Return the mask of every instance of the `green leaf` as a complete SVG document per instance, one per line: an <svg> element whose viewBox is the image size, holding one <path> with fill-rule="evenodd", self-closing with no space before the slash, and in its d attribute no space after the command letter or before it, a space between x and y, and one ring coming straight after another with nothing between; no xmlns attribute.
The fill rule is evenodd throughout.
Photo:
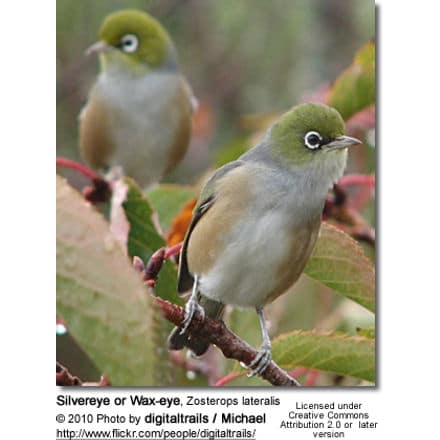
<svg viewBox="0 0 440 440"><path fill-rule="evenodd" d="M127 244L128 253L131 257L136 256L140 257L143 261L146 264L154 252L165 245L165 240L158 232L153 222L153 218L154 212L149 202L133 179L126 177L124 181L128 188L126 199L122 204L125 214L130 226Z"/></svg>
<svg viewBox="0 0 440 440"><path fill-rule="evenodd" d="M61 177L57 176L57 313L67 324L70 332L102 372L107 374L114 386L153 385L153 364L154 354L149 332L151 320L151 306L149 298L139 276L132 267L123 248L111 233L109 225L104 218L71 187Z"/></svg>
<svg viewBox="0 0 440 440"><path fill-rule="evenodd" d="M370 260L366 257L358 243L342 231L327 223L322 223L320 233L317 243L310 259L304 271L307 275L374 312L375 308L375 270Z"/></svg>
<svg viewBox="0 0 440 440"><path fill-rule="evenodd" d="M130 178L125 178L124 181L128 188L126 199L122 204L125 214L130 226L127 245L129 257L138 256L147 264L152 254L160 248L166 245L164 238L158 232L153 221L153 218L155 214L148 200L134 181ZM175 303L182 304L182 300L177 293L177 272L172 262L166 261L161 269L154 293L162 298Z"/></svg>
<svg viewBox="0 0 440 440"><path fill-rule="evenodd" d="M159 223L164 231L168 231L171 227L172 221L179 213L182 209L184 204L189 200L194 198L198 195L191 187L168 184L162 184L147 193L147 197L155 211L158 213Z"/></svg>
<svg viewBox="0 0 440 440"><path fill-rule="evenodd" d="M345 375L373 382L375 378L375 340L358 336L354 337L342 334L319 333L315 331L308 331L296 330L290 333L279 336L274 340L272 353L274 359L280 367L288 370L298 367L303 367Z"/></svg>
<svg viewBox="0 0 440 440"><path fill-rule="evenodd" d="M375 103L375 43L371 41L359 50L355 56L353 62L350 67L345 70L334 83L329 91L328 100L329 105L336 108L341 114L346 121L356 113L370 106Z"/></svg>
<svg viewBox="0 0 440 440"><path fill-rule="evenodd" d="M125 214L130 226L127 244L128 252L131 257L136 256L140 257L146 266L153 252L166 245L165 241L156 229L153 219L157 214L152 208L148 199L134 181L125 177L124 182L127 186L126 200L122 203ZM152 323L150 336L153 342L154 349L156 354L154 362L154 376L155 384L161 386L173 384L173 370L166 347L167 337L173 326L163 318L157 307L153 306ZM182 300L177 293L177 270L171 261L165 261L162 267L153 294L172 302L182 304Z"/></svg>

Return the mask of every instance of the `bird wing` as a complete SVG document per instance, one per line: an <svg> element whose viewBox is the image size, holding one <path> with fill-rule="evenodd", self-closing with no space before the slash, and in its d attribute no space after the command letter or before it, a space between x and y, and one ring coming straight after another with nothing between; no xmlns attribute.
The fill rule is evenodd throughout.
<svg viewBox="0 0 440 440"><path fill-rule="evenodd" d="M192 274L189 271L187 260L187 249L190 236L197 224L203 216L214 204L216 200L216 184L219 179L223 177L232 170L243 165L244 162L237 160L238 161L231 162L218 169L210 179L208 180L203 188L197 204L195 208L191 222L185 237L181 252L178 277L178 292L182 294L186 292L192 288L194 281Z"/></svg>
<svg viewBox="0 0 440 440"><path fill-rule="evenodd" d="M110 118L105 104L95 91L95 86L92 90L87 103L83 108L79 116L79 135L80 153L85 162L93 168L100 169L104 169L110 165L111 159L115 149L110 132Z"/></svg>
<svg viewBox="0 0 440 440"><path fill-rule="evenodd" d="M184 91L189 100L191 112L192 114L196 112L198 110L199 104L198 100L195 96L192 88L190 84L182 77Z"/></svg>

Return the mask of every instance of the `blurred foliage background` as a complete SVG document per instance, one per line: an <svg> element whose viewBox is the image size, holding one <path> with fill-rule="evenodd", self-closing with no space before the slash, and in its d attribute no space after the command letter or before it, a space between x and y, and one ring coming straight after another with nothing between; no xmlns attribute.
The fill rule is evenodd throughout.
<svg viewBox="0 0 440 440"><path fill-rule="evenodd" d="M96 41L99 24L108 13L125 8L143 9L155 16L169 32L177 47L181 68L192 87L200 105L194 120L194 131L190 149L183 163L166 181L197 186L209 170L226 161L232 160L255 140L249 127L244 121L248 115L280 113L301 101L310 100L352 63L355 52L375 35L375 10L373 0L94 0L57 0L57 155L79 160L77 117L98 71L98 59L84 56L85 49ZM339 330L356 336L356 327L374 327L374 314L307 277L303 277L295 287L295 295L283 295L267 308L271 334L276 335L295 329ZM74 351L75 341L61 332L57 337L57 358L85 380L98 380L100 371L87 361L84 352ZM259 325L254 310L228 311L227 319L232 329L241 337L256 348L260 345ZM373 130L364 146L351 152L347 172L372 173L375 169L374 134ZM359 384L358 380L323 373L317 380L316 385ZM236 363L215 357L220 375L238 368ZM374 226L374 200L365 205L361 214ZM190 376L181 378L180 383L206 385L205 378ZM241 378L230 385L263 385L262 380ZM79 176L62 171L76 187L85 184ZM363 244L367 254L374 260L374 250Z"/></svg>
<svg viewBox="0 0 440 440"><path fill-rule="evenodd" d="M86 0L57 0L57 154L74 159L79 159L77 144L78 135L77 118L98 70L98 60L95 56L86 57L83 52L96 40L100 22L109 12L124 8L136 8L145 10L160 20L172 37L178 49L181 67L201 105L195 119L194 136L189 154L176 172L168 177L168 181L193 182L218 156L218 150L230 143L241 139L243 129L240 123L241 117L248 114L284 111L299 101L309 92L315 92L323 83L333 79L349 64L356 50L374 36L374 2L370 0L124 0L90 1Z"/></svg>

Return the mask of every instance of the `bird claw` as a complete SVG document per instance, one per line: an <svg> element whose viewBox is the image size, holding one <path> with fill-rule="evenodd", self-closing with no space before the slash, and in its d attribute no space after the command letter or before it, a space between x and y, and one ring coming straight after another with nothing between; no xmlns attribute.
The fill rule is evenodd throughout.
<svg viewBox="0 0 440 440"><path fill-rule="evenodd" d="M200 306L197 301L190 298L190 300L186 303L185 308L185 315L182 329L180 333L182 335L186 333L195 315L196 311L198 311L201 315L203 320L205 316L204 308Z"/></svg>
<svg viewBox="0 0 440 440"><path fill-rule="evenodd" d="M263 345L260 349L253 361L246 367L251 370L247 375L248 378L254 377L254 376L262 374L270 364L272 360L271 347Z"/></svg>

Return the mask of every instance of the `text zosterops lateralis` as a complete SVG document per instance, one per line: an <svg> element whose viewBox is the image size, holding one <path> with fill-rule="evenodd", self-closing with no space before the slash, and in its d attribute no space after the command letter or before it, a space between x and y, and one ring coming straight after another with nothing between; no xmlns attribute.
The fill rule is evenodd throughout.
<svg viewBox="0 0 440 440"><path fill-rule="evenodd" d="M132 177L143 187L159 181L165 174L176 166L183 157L188 147L191 134L192 115L196 101L189 86L179 69L176 50L168 34L159 22L144 12L132 10L124 10L112 14L106 17L101 26L99 34L99 41L88 49L88 53L97 52L100 58L101 71L89 95L87 103L80 115L80 148L83 158L91 167L104 170L112 166L121 166L124 174Z"/></svg>
<svg viewBox="0 0 440 440"><path fill-rule="evenodd" d="M210 344L203 340L191 339L186 331L198 306L205 315L219 320L226 304L256 308L262 329L263 343L256 358L249 366L252 371L250 375L261 374L271 361L271 344L263 316L263 307L291 287L301 275L317 240L325 199L329 189L343 174L347 158L347 147L361 142L345 135L344 121L336 110L322 104L307 103L296 106L282 116L267 132L263 141L236 160L218 169L203 188L182 248L179 269L178 292L183 293L193 289L186 307L184 329L176 328L169 337L169 349L179 350L186 346L197 355L203 354Z"/></svg>

